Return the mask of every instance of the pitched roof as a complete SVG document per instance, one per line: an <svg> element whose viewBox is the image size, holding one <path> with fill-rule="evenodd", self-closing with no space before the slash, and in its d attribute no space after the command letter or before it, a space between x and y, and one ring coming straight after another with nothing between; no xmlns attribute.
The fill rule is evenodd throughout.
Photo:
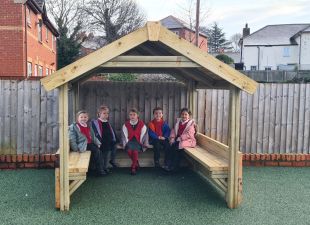
<svg viewBox="0 0 310 225"><path fill-rule="evenodd" d="M164 27L158 22L148 22L145 26L111 43L59 70L51 75L40 80L47 91L51 90L69 82L75 82L98 73L128 72L139 73L168 73L186 82L193 81L205 87L212 88L228 88L235 86L249 93L254 93L257 87L257 83L243 74L218 60L189 42L179 37ZM151 58L158 61L152 62L146 61ZM159 61L163 59L167 60L165 62ZM132 60L134 58L135 62L127 60Z"/></svg>
<svg viewBox="0 0 310 225"><path fill-rule="evenodd" d="M244 46L251 45L268 45L266 46L273 45L292 45L296 44L296 43L293 37L300 32L310 27L310 24L280 24L278 25L268 25L255 32L244 38L243 42Z"/></svg>

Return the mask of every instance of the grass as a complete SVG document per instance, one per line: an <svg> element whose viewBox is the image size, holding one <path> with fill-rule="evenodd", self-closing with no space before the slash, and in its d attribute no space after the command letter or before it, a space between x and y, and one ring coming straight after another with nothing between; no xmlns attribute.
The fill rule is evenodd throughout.
<svg viewBox="0 0 310 225"><path fill-rule="evenodd" d="M128 170L120 169L107 177L101 178L90 178L72 195L70 211L65 213L60 212L54 208L54 170L28 170L0 171L0 188L1 192L0 205L0 224L28 224L32 225L41 224L138 224L232 224L244 225L261 224L278 224L295 225L310 224L310 168L292 168L268 167L263 168L245 167L244 172L244 202L239 208L234 210L228 209L222 195L209 184L205 182L194 173L188 170L178 174L166 176L160 172L153 169L142 169L138 175L133 177L128 174Z"/></svg>

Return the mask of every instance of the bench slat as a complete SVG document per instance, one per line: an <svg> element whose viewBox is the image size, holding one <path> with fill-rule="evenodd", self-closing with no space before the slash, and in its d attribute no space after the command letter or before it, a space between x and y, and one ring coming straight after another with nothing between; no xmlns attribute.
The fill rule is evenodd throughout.
<svg viewBox="0 0 310 225"><path fill-rule="evenodd" d="M70 152L69 155L69 173L87 173L89 164L91 153L90 151L87 151L82 153L76 152Z"/></svg>
<svg viewBox="0 0 310 225"><path fill-rule="evenodd" d="M204 149L199 146L194 147L196 148L185 148L184 150L186 153L197 161L199 162L209 170L212 171L228 171L228 161L220 156L210 152Z"/></svg>

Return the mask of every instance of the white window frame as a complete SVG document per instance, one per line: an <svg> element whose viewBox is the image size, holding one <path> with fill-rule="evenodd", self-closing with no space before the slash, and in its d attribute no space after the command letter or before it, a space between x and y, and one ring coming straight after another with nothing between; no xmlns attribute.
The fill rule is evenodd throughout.
<svg viewBox="0 0 310 225"><path fill-rule="evenodd" d="M38 75L38 66L39 65L35 64L34 71L34 77L37 77Z"/></svg>
<svg viewBox="0 0 310 225"><path fill-rule="evenodd" d="M255 64L254 66L250 66L250 70L253 71L257 71L257 66Z"/></svg>
<svg viewBox="0 0 310 225"><path fill-rule="evenodd" d="M271 71L272 70L272 66L265 66L265 71Z"/></svg>
<svg viewBox="0 0 310 225"><path fill-rule="evenodd" d="M40 64L38 67L38 76L41 77L43 76L43 68Z"/></svg>
<svg viewBox="0 0 310 225"><path fill-rule="evenodd" d="M31 77L32 75L32 62L27 62L27 77Z"/></svg>
<svg viewBox="0 0 310 225"><path fill-rule="evenodd" d="M50 69L46 68L46 76L50 75L49 74L49 70Z"/></svg>
<svg viewBox="0 0 310 225"><path fill-rule="evenodd" d="M49 31L47 27L48 26L45 26L46 30L46 42L48 42Z"/></svg>
<svg viewBox="0 0 310 225"><path fill-rule="evenodd" d="M37 22L39 23L37 24L38 34L38 41L41 42L42 42L42 32L43 28L42 27L42 23Z"/></svg>
<svg viewBox="0 0 310 225"><path fill-rule="evenodd" d="M283 57L290 57L290 48L288 47L284 47L283 50Z"/></svg>
<svg viewBox="0 0 310 225"><path fill-rule="evenodd" d="M29 8L27 6L26 13L26 17L27 25L30 26L31 26L31 12Z"/></svg>

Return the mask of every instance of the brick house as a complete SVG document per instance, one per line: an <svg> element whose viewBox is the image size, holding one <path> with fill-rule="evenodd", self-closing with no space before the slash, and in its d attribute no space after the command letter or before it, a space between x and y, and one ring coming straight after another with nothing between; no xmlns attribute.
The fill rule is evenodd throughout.
<svg viewBox="0 0 310 225"><path fill-rule="evenodd" d="M196 37L195 36L195 30L194 30L182 20L171 15L169 16L164 18L160 20L161 24L176 34L190 42L194 44L195 44ZM198 40L198 44L199 48L203 50L208 51L207 44L207 37L205 34L201 33L200 32Z"/></svg>
<svg viewBox="0 0 310 225"><path fill-rule="evenodd" d="M57 67L56 62L56 37L59 35L57 30L50 21L47 16L44 0L1 0L0 16L0 78L5 79L23 79L28 78L43 77L50 74L55 71Z"/></svg>

